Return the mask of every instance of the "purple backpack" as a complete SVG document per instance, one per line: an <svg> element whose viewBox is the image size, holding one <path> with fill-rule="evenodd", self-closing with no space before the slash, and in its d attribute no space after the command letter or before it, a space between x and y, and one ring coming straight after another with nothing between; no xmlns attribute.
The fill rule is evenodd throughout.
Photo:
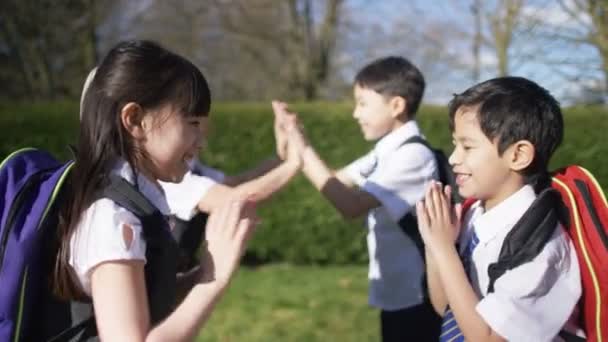
<svg viewBox="0 0 608 342"><path fill-rule="evenodd" d="M0 341L18 341L23 338L31 323L29 319L33 314L47 280L46 275L43 243L51 236L56 226L58 196L68 173L73 166L73 162L62 163L58 161L49 153L31 148L27 148L12 153L0 165L0 252Z"/></svg>

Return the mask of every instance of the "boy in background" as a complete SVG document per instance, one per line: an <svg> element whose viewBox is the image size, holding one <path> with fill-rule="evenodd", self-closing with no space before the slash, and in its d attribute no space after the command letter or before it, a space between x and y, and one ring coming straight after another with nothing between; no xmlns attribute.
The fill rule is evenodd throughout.
<svg viewBox="0 0 608 342"><path fill-rule="evenodd" d="M367 243L369 255L369 305L380 309L381 333L383 342L422 341L437 341L440 319L435 313L427 298L424 286L424 253L414 239L404 233L398 222L405 216L413 212L416 203L423 198L427 185L438 176L437 165L433 152L421 143L406 143L409 138L423 135L416 121L416 114L425 89L425 81L420 71L406 59L399 57L387 57L376 60L359 71L354 81L354 95L356 103L353 115L361 127L364 139L377 142L373 150L338 171L331 170L304 137L302 131L298 129L288 135L289 145L295 145L299 149L303 164L302 170L311 182L335 207L346 218L355 218L367 215ZM275 115L288 115L286 103L274 103Z"/></svg>

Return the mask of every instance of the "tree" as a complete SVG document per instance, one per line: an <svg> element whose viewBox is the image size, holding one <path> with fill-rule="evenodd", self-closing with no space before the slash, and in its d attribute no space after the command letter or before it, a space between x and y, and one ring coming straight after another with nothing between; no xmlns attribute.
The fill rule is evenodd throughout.
<svg viewBox="0 0 608 342"><path fill-rule="evenodd" d="M26 97L32 99L52 99L60 97L77 96L82 86L83 76L96 62L96 54L97 44L95 31L96 25L96 15L99 11L93 0L62 0L56 1L44 0L40 1L26 0L5 0L0 6L0 57L5 61L0 68L0 77L2 82L11 84L9 97Z"/></svg>
<svg viewBox="0 0 608 342"><path fill-rule="evenodd" d="M342 0L325 0L323 10L319 10L315 5L320 3L312 0L284 0L280 2L267 0L236 0L234 1L216 1L215 3L223 30L237 43L240 50L256 61L256 67L267 71L270 82L259 81L270 89L279 90L291 97L302 97L309 100L318 98L320 90L328 78L335 49L340 21Z"/></svg>
<svg viewBox="0 0 608 342"><path fill-rule="evenodd" d="M598 67L603 74L604 82L604 91L608 96L608 3L604 0L572 0L567 2L559 0L561 7L570 17L574 21L579 24L582 30L574 30L562 31L556 36L572 43L581 43L589 45L596 49L599 59L597 63Z"/></svg>

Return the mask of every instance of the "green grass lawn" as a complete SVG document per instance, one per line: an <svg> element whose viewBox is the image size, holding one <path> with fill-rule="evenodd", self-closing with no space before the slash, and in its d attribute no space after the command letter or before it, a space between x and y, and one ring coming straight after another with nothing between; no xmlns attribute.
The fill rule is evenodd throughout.
<svg viewBox="0 0 608 342"><path fill-rule="evenodd" d="M252 260L266 262L289 262L297 264L320 264L329 266L288 266L284 264L272 264L253 269L242 269L200 336L199 341L379 341L379 313L367 306L366 251L364 237L365 231L361 222L344 222L303 177L299 176L282 192L260 209L263 224L252 241L247 256ZM240 103L236 104L214 104L211 116L212 130L209 139L209 147L201 156L208 164L234 174L253 166L274 153L271 107L266 103ZM77 102L30 104L0 103L0 126L2 133L0 140L0 160L19 147L32 146L48 149L61 159L70 158L67 145L77 140L78 122ZM332 167L340 167L369 150L373 144L363 141L359 128L351 116L352 105L344 103L295 104L312 143ZM608 144L603 140L608 129L608 109L599 107L579 107L564 110L565 140L552 159L551 168L574 163L587 167L604 187L608 186L608 164L604 159L608 154ZM452 149L445 107L422 106L419 115L419 122L429 140L449 154Z"/></svg>
<svg viewBox="0 0 608 342"><path fill-rule="evenodd" d="M249 268L242 268L200 335L198 341L220 341L224 342L237 341L379 341L379 312L367 305L367 275L365 266L293 266L282 264L274 264L253 269Z"/></svg>

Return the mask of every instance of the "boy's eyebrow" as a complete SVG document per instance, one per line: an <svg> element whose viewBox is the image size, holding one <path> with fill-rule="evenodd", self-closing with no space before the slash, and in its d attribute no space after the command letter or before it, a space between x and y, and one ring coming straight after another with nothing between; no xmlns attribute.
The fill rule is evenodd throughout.
<svg viewBox="0 0 608 342"><path fill-rule="evenodd" d="M462 142L475 142L475 139L469 138L471 137L463 136L452 135L453 140L459 141Z"/></svg>

